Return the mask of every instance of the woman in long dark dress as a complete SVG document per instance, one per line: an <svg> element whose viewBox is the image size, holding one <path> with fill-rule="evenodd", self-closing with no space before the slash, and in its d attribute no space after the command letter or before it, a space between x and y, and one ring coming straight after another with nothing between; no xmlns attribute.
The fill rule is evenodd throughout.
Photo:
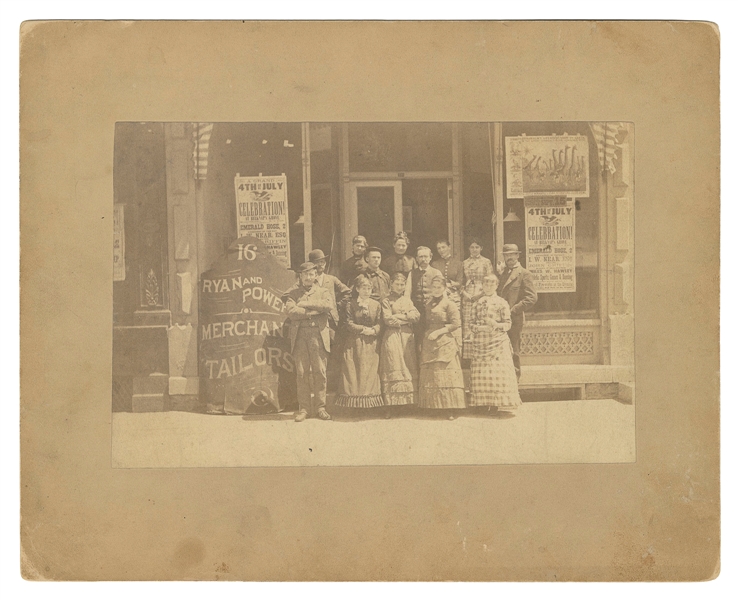
<svg viewBox="0 0 738 600"><path fill-rule="evenodd" d="M431 281L431 298L425 305L425 316L426 328L422 345L418 407L422 408L450 410L449 419L455 419L455 410L465 408L464 380L459 357L459 346L452 332L461 326L461 319L457 305L446 296L446 285L444 277L438 276Z"/></svg>
<svg viewBox="0 0 738 600"><path fill-rule="evenodd" d="M476 302L472 310L471 322L473 354L471 373L471 406L480 406L495 407L500 411L512 412L522 404L519 393L510 340L506 332L511 328L510 308L507 302L496 294L499 280L496 275L484 276L482 282L484 295Z"/></svg>
<svg viewBox="0 0 738 600"><path fill-rule="evenodd" d="M379 373L378 337L380 332L382 313L380 303L371 298L372 284L367 277L361 275L356 278L354 286L357 295L346 302L344 306L343 332L344 330L340 392L335 402L336 406L354 408L371 408L383 405Z"/></svg>
<svg viewBox="0 0 738 600"><path fill-rule="evenodd" d="M385 327L381 345L380 360L380 376L382 383L385 404L389 406L415 404L417 396L418 376L417 360L413 326L420 320L420 314L410 299L404 295L406 279L405 275L399 272L392 275L390 296L382 302L383 322Z"/></svg>

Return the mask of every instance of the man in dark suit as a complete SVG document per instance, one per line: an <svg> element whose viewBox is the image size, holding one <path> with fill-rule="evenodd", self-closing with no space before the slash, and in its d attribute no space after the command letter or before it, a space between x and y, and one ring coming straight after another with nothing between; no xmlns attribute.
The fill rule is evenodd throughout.
<svg viewBox="0 0 738 600"><path fill-rule="evenodd" d="M287 291L282 298L288 315L291 349L295 361L297 377L297 393L299 408L294 420L298 422L304 421L308 416L315 416L322 420L331 420L330 414L326 410L326 376L327 358L331 347L328 320L333 306L329 291L315 283L317 272L314 264L306 261L297 270L301 283ZM311 399L311 392L314 396L314 407Z"/></svg>
<svg viewBox="0 0 738 600"><path fill-rule="evenodd" d="M426 325L425 312L426 314L425 306L432 296L430 292L432 280L436 277L444 277L443 273L430 265L432 256L432 252L429 247L419 246L416 251L416 261L418 266L411 271L408 277L405 294L406 297L409 297L422 316L414 328L415 332L415 341L417 350L419 351L422 343Z"/></svg>
<svg viewBox="0 0 738 600"><path fill-rule="evenodd" d="M371 298L381 303L386 298L389 296L390 288L390 276L380 268L382 257L382 250L377 247L371 247L366 250L365 256L367 267L363 275L368 278L372 285L372 291ZM350 285L354 285L352 280Z"/></svg>
<svg viewBox="0 0 738 600"><path fill-rule="evenodd" d="M518 380L521 374L520 359L520 343L522 330L525 323L525 311L535 305L538 298L531 273L520 265L519 260L520 253L516 244L504 244L503 249L504 268L499 263L500 280L498 290L498 294L507 301L510 306L512 325L508 333L513 349L513 360Z"/></svg>

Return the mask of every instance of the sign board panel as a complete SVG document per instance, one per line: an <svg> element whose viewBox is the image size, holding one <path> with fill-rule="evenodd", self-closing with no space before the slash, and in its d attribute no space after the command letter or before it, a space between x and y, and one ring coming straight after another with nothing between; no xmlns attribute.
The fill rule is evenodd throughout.
<svg viewBox="0 0 738 600"><path fill-rule="evenodd" d="M273 255L279 259L286 267L290 268L290 241L286 175L279 176L235 177L235 188L237 207L237 227L238 237L251 236L259 238Z"/></svg>
<svg viewBox="0 0 738 600"><path fill-rule="evenodd" d="M294 360L290 352L289 336L284 325L286 313L280 296L296 282L295 274L267 250L267 246L259 239L250 236L237 239L214 267L203 274L199 285L200 295L200 310L198 330L201 388L210 411L240 414L273 412L285 409L296 397Z"/></svg>
<svg viewBox="0 0 738 600"><path fill-rule="evenodd" d="M526 198L524 202L525 208L526 250L526 267L532 274L537 291L546 293L557 292L576 292L575 219L575 208L573 200L561 197Z"/></svg>
<svg viewBox="0 0 738 600"><path fill-rule="evenodd" d="M124 281L126 276L125 261L125 238L124 215L124 204L115 204L113 218L113 282Z"/></svg>

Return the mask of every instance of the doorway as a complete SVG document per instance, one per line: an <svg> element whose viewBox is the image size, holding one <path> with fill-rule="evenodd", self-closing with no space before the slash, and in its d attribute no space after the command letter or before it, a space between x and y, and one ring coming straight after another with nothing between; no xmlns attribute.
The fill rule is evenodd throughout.
<svg viewBox="0 0 738 600"><path fill-rule="evenodd" d="M355 218L351 219L351 223L356 229L350 232L349 239L358 234L365 236L370 246L377 246L383 250L385 254L392 251L395 232L403 230L402 195L402 181L358 181L351 183L352 208L355 212Z"/></svg>

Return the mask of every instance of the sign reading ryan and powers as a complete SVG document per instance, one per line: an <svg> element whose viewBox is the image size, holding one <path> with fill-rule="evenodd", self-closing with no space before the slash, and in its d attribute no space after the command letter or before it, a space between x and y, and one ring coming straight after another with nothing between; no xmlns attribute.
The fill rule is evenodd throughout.
<svg viewBox="0 0 738 600"><path fill-rule="evenodd" d="M286 175L279 176L235 177L235 188L237 208L237 225L238 237L251 236L258 238L263 242L271 254L278 258L286 267L290 268L290 242Z"/></svg>
<svg viewBox="0 0 738 600"><path fill-rule="evenodd" d="M561 197L548 198L528 198L524 199L526 238L526 268L531 272L537 291L546 293L557 292L576 292L575 225L575 209L573 200Z"/></svg>
<svg viewBox="0 0 738 600"><path fill-rule="evenodd" d="M214 267L203 274L200 283L200 311L198 327L200 380L209 411L241 414L273 412L284 409L289 399L294 399L295 373L294 360L290 352L289 336L285 329L286 311L280 296L295 283L295 274L274 256L259 238L248 236L237 239Z"/></svg>

